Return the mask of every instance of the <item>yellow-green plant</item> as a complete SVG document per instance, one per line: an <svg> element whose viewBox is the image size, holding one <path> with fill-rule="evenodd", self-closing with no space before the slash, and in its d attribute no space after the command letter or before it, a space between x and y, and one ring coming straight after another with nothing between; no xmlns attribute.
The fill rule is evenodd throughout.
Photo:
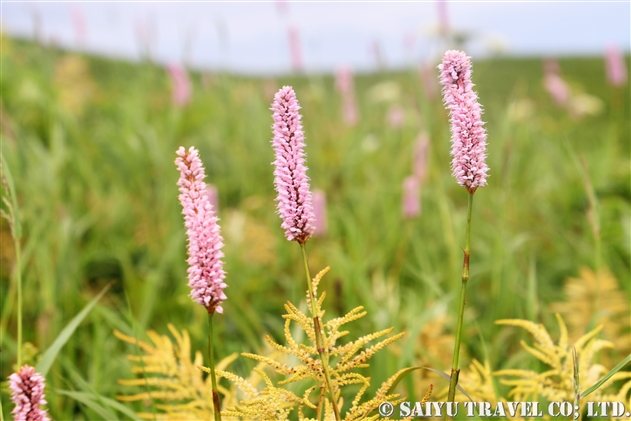
<svg viewBox="0 0 631 421"><path fill-rule="evenodd" d="M456 401L463 402L469 401L470 397L473 402L489 402L494 409L500 403L506 407L507 399L497 395L493 381L494 377L490 365L487 360L482 364L474 358L470 365L465 369L463 369L459 378L459 383L462 388L468 392L469 398L461 394L456 394ZM511 420L518 421L523 420L520 410L515 415L511 416L510 412L506 413L506 418ZM519 393L515 393L509 401L518 402L526 401ZM437 397L439 400L444 399L447 395L448 390L444 389Z"/></svg>
<svg viewBox="0 0 631 421"><path fill-rule="evenodd" d="M222 412L223 416L251 420L275 421L280 420L335 420L335 415L327 390L322 362L319 358L313 318L306 315L290 302L286 302L285 329L286 345L278 344L268 335L265 340L277 351L298 363L290 364L275 358L248 353L242 355L271 366L274 372L285 377L276 383L258 367L255 371L265 380L265 387L260 390L243 378L217 369L218 376L226 378L235 384L245 397L239 404ZM340 395L342 387L352 385L360 386L343 417L346 421L378 419L377 409L380 403L388 401L394 404L401 401L398 394L389 392L402 372L397 373L382 384L372 398L362 402L363 397L370 384L370 379L357 370L369 367L369 360L377 352L401 337L403 333L391 335L392 328L370 334L344 344L339 343L341 338L349 334L348 330L342 330L343 326L367 315L362 307L357 307L342 317L331 319L322 325L326 332L324 343L330 357L329 366L330 378L340 412L344 412L344 402ZM299 343L291 333L294 322L306 334L307 344ZM312 294L307 293L307 301L312 295L317 297L317 286L329 267L316 275L312 283ZM322 306L326 293L322 293L315 303L318 317L321 321L325 313ZM289 390L289 385L302 381L304 392L298 395ZM380 338L384 338L366 348L369 343ZM307 416L307 411L316 414Z"/></svg>
<svg viewBox="0 0 631 421"><path fill-rule="evenodd" d="M145 389L143 392L116 396L119 401L132 402L142 401L154 405L158 411L155 415L151 412L139 412L139 417L146 419L171 420L207 420L212 418L213 406L211 380L209 375L205 380L203 373L198 368L203 362L202 352L197 351L191 361L191 344L189 334L184 329L181 333L170 323L168 327L175 341L174 343L167 335L161 335L151 330L146 333L151 340L151 344L124 334L115 329L114 333L118 338L139 348L138 353L126 356L131 361L136 363L132 368L132 372L139 375L139 378L118 380L118 384ZM219 386L219 392L224 396L223 405L234 404L234 391ZM217 368L223 370L238 357L235 353L217 363Z"/></svg>
<svg viewBox="0 0 631 421"><path fill-rule="evenodd" d="M524 320L515 319L499 320L495 324L516 326L525 329L534 337L535 343L531 347L522 340L521 345L529 353L549 367L546 371L539 373L531 370L511 369L496 371L494 375L504 377L516 377L512 379L501 379L500 383L513 387L507 397L518 396L523 399L535 401L542 397L550 401L564 401L573 402L576 397L576 390L583 391L592 386L610 370L594 361L598 352L606 348L613 348L613 342L596 338L603 326L600 326L579 338L573 345L569 345L567 328L561 316L556 314L560 332L558 344L554 343L549 333L543 325ZM608 387L618 380L631 379L631 372L620 371L616 373L596 391L580 400L582 402L586 400L604 402L623 402L627 405L631 405L631 380L627 381L617 392L606 393ZM575 361L573 355L573 348L578 356L577 368L575 371ZM575 382L579 383L577 388Z"/></svg>
<svg viewBox="0 0 631 421"><path fill-rule="evenodd" d="M554 312L560 313L566 321L570 340L575 339L583 335L590 326L604 325L602 333L604 338L614 343L615 349L620 356L627 356L631 351L631 328L630 307L628 295L623 292L617 279L607 268L602 268L598 271L594 271L586 267L582 267L579 271L579 276L566 279L563 290L566 297L565 301L553 303L550 308Z"/></svg>
<svg viewBox="0 0 631 421"><path fill-rule="evenodd" d="M600 350L614 347L611 342L596 338L603 326L598 327L580 338L571 346L568 340L568 332L563 318L556 314L560 332L559 343L555 344L545 327L529 321L516 319L498 320L497 324L516 326L527 330L535 338L535 343L531 346L522 341L521 345L529 353L550 368L540 373L532 370L509 369L492 372L490 365L486 360L483 364L474 359L468 368L463 370L460 377L460 383L467 392L473 401L488 402L495 406L499 403L533 401L538 401L542 398L552 401L563 401L574 402L577 390L582 392L593 385L607 373L609 369L593 361ZM620 372L616 373L599 388L587 397L579 400L583 405L585 401L612 402L625 402L625 406L631 405L631 379L616 389L611 385L615 382L631 378L631 372ZM512 387L506 396L499 396L493 382L494 377L502 377L499 383ZM523 420L519 411L514 417L507 414L507 418L513 420ZM448 393L445 389L436 397L443 400ZM458 395L456 400L460 401L469 400L464 395ZM572 355L576 351L577 359Z"/></svg>

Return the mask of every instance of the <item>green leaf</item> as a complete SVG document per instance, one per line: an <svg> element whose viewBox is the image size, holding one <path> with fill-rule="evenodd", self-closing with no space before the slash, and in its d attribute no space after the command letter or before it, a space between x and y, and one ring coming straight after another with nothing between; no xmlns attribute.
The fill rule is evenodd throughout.
<svg viewBox="0 0 631 421"><path fill-rule="evenodd" d="M428 367L418 366L414 366L402 370L397 376L395 380L392 385L388 391L388 394L391 394L399 383L408 375L414 371L421 369L432 371L440 376L448 382L450 381L450 376L444 372ZM460 385L456 385L457 389L461 391L469 400L473 402L472 398L469 395Z"/></svg>
<svg viewBox="0 0 631 421"><path fill-rule="evenodd" d="M608 373L600 380L592 386L583 392L580 396L581 399L587 396L596 390L601 386L615 374L620 371L623 367L631 361L631 354L630 354L618 364Z"/></svg>
<svg viewBox="0 0 631 421"><path fill-rule="evenodd" d="M96 412L103 416L105 420L115 420L120 419L112 411L96 402L95 399L122 413L134 421L143 421L134 412L124 405L112 399L108 398L88 392L69 391L63 390L56 390L56 393L68 396L75 400L84 404Z"/></svg>
<svg viewBox="0 0 631 421"><path fill-rule="evenodd" d="M76 329L83 320L109 288L112 284L110 283L80 312L72 319L60 333L55 340L44 353L39 363L37 364L36 371L45 377L61 349L72 335Z"/></svg>

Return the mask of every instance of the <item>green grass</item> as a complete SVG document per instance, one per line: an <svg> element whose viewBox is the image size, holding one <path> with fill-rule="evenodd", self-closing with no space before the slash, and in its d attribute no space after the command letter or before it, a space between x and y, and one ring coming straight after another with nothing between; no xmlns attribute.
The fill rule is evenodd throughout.
<svg viewBox="0 0 631 421"><path fill-rule="evenodd" d="M111 280L115 284L62 348L47 377L47 398L53 419L101 419L96 410L54 390L93 392L111 399L122 392L115 380L130 377L127 347L112 335L113 329L137 333L149 328L165 333L167 322L190 331L194 349L205 349L206 313L188 297L184 228L177 197L175 151L179 145L198 147L207 171L207 181L218 186L228 288L224 316L215 317L218 359L233 352L259 351L265 333L282 336L284 301L301 302L305 288L298 245L285 241L275 209L272 167L270 95L265 96L265 79L224 74L191 75L194 87L192 103L180 110L171 105L169 80L165 70L147 62L135 64L87 56L87 79L59 76L59 64L68 53L3 37L1 93L2 115L2 151L13 174L23 228L24 337L41 351L46 350L70 320ZM542 60L497 58L472 64L488 133L489 185L477 191L472 224L471 269L463 343L469 358L489 358L494 370L504 367L519 349L493 321L503 318L523 318L557 326L547 304L563 299L562 281L577 274L580 266L609 266L629 295L631 225L629 91L607 86L602 58L560 59L562 73L573 89L597 97L603 106L599 114L577 119L553 104L542 84ZM449 120L439 98L426 99L416 69L405 72L357 75L355 81L361 121L356 128L346 127L341 120L340 103L331 76L282 76L272 81L277 88L291 83L301 103L311 186L327 191L330 234L307 242L312 272L329 265L333 268L321 287L328 291L328 314L336 315L363 304L369 316L355 324L354 338L389 326L416 333L441 301L456 312L468 198L449 173ZM8 224L3 220L2 253L0 378L7 379L16 360L15 267ZM424 129L431 137L428 180L422 188L422 216L409 222L401 217L401 183L410 172L414 138ZM389 104L371 100L371 87L389 80L401 87L398 102L407 110L406 126L395 130L385 123ZM405 359L384 351L369 370L375 386L399 369L414 364L415 337L402 338ZM600 219L600 257L586 213L589 207L586 179L593 185ZM94 90L75 111L68 110L62 83ZM528 98L533 106L531 114L521 121L509 118L509 105ZM244 376L252 364L241 357L231 368ZM4 386L2 398L5 420L12 409Z"/></svg>

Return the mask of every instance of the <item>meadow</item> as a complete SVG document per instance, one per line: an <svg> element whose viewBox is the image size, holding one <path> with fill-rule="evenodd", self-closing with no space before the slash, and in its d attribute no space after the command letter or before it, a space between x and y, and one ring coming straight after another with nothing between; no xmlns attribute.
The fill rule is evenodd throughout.
<svg viewBox="0 0 631 421"><path fill-rule="evenodd" d="M56 420L129 419L130 415L110 403L118 397L147 390L118 384L118 380L135 378L128 355L139 350L114 336L114 330L147 341L146 330L169 336L168 323L190 334L192 351L206 349L206 311L191 301L186 272L186 238L176 184L175 150L180 146L198 148L210 183L217 187L228 285L223 315L215 316L216 358L243 352L266 354L265 333L282 343L286 300L306 311L304 274L299 248L284 238L274 199L271 103L276 90L291 84L301 104L311 187L327 193L328 232L307 242L312 273L331 266L319 289L327 291L325 320L364 305L367 316L348 325L350 340L390 327L406 335L375 355L363 374L373 379L368 395L400 368L425 365L449 373L453 346L467 214L467 195L450 174L449 116L442 103L435 70L435 94L423 86L418 69L354 75L359 117L356 126L345 125L333 75L292 75L262 78L222 73L191 73L192 99L186 106L174 105L168 72L150 61L131 63L82 55L2 37L1 126L3 163L10 172L22 231L19 267L10 221L2 218L0 352L2 414L8 421L12 409L6 378L17 369L17 274L21 274L23 294L23 362L35 366L65 328L106 286L110 287L66 339L45 377L49 415ZM556 343L560 333L555 312L568 324L570 343L603 323L599 338L616 344L594 355L595 373L605 373L631 353L629 301L631 294L630 86L616 87L607 84L603 57L558 59L562 75L578 101L572 111L557 105L543 86L543 58L496 58L473 62L473 80L485 113L489 174L488 185L476 191L471 234L471 274L467 294L461 361L463 371L474 361L487 362L491 370L519 369L544 372L547 366L521 347L520 340L532 345L533 336L523 329L495 324L499 319L522 319L544 325ZM427 176L421 187L421 215L409 219L402 214L402 182L412 172L415 141L422 131L428 136ZM420 401L431 381L437 398L448 382L420 369L400 382L399 393ZM255 362L239 355L228 370L247 378ZM135 412L161 413L150 398L123 404ZM510 388L497 377L491 383L497 396L506 396ZM396 104L404 111L398 123L387 117ZM610 384L607 393L616 394L627 379Z"/></svg>

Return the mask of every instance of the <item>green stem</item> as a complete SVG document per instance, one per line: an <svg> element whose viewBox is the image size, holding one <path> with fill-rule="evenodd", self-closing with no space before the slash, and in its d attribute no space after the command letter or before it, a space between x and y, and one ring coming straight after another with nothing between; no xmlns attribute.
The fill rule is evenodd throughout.
<svg viewBox="0 0 631 421"><path fill-rule="evenodd" d="M459 360L460 345L462 336L463 320L465 301L466 288L469 277L470 243L471 220L473 199L473 193L470 193L468 199L468 212L467 221L466 240L464 252L463 268L461 278L462 282L456 334L453 357L448 397L448 402L454 402L455 398L456 387L458 383L458 379L460 370L458 366Z"/></svg>
<svg viewBox="0 0 631 421"><path fill-rule="evenodd" d="M209 313L208 316L209 325L208 334L208 350L211 380L212 386L213 407L214 417L214 421L221 421L220 404L219 395L216 378L215 371L215 367L213 347L213 313Z"/></svg>
<svg viewBox="0 0 631 421"><path fill-rule="evenodd" d="M21 262L21 256L20 241L16 238L14 242L15 243L16 263L17 277L16 275L17 287L17 361L18 371L21 366L23 336L22 319L23 321L22 308L23 301L22 292Z"/></svg>
<svg viewBox="0 0 631 421"><path fill-rule="evenodd" d="M330 397L336 421L341 421L340 413L337 404L329 372L329 357L327 348L325 346L325 335L320 318L317 312L316 304L317 298L314 290L312 286L312 282L306 253L306 247L304 243L300 243L301 248L306 277L307 279L309 295L309 299L311 306L311 311L314 323L314 328L316 339L316 345L322 364L325 381Z"/></svg>

